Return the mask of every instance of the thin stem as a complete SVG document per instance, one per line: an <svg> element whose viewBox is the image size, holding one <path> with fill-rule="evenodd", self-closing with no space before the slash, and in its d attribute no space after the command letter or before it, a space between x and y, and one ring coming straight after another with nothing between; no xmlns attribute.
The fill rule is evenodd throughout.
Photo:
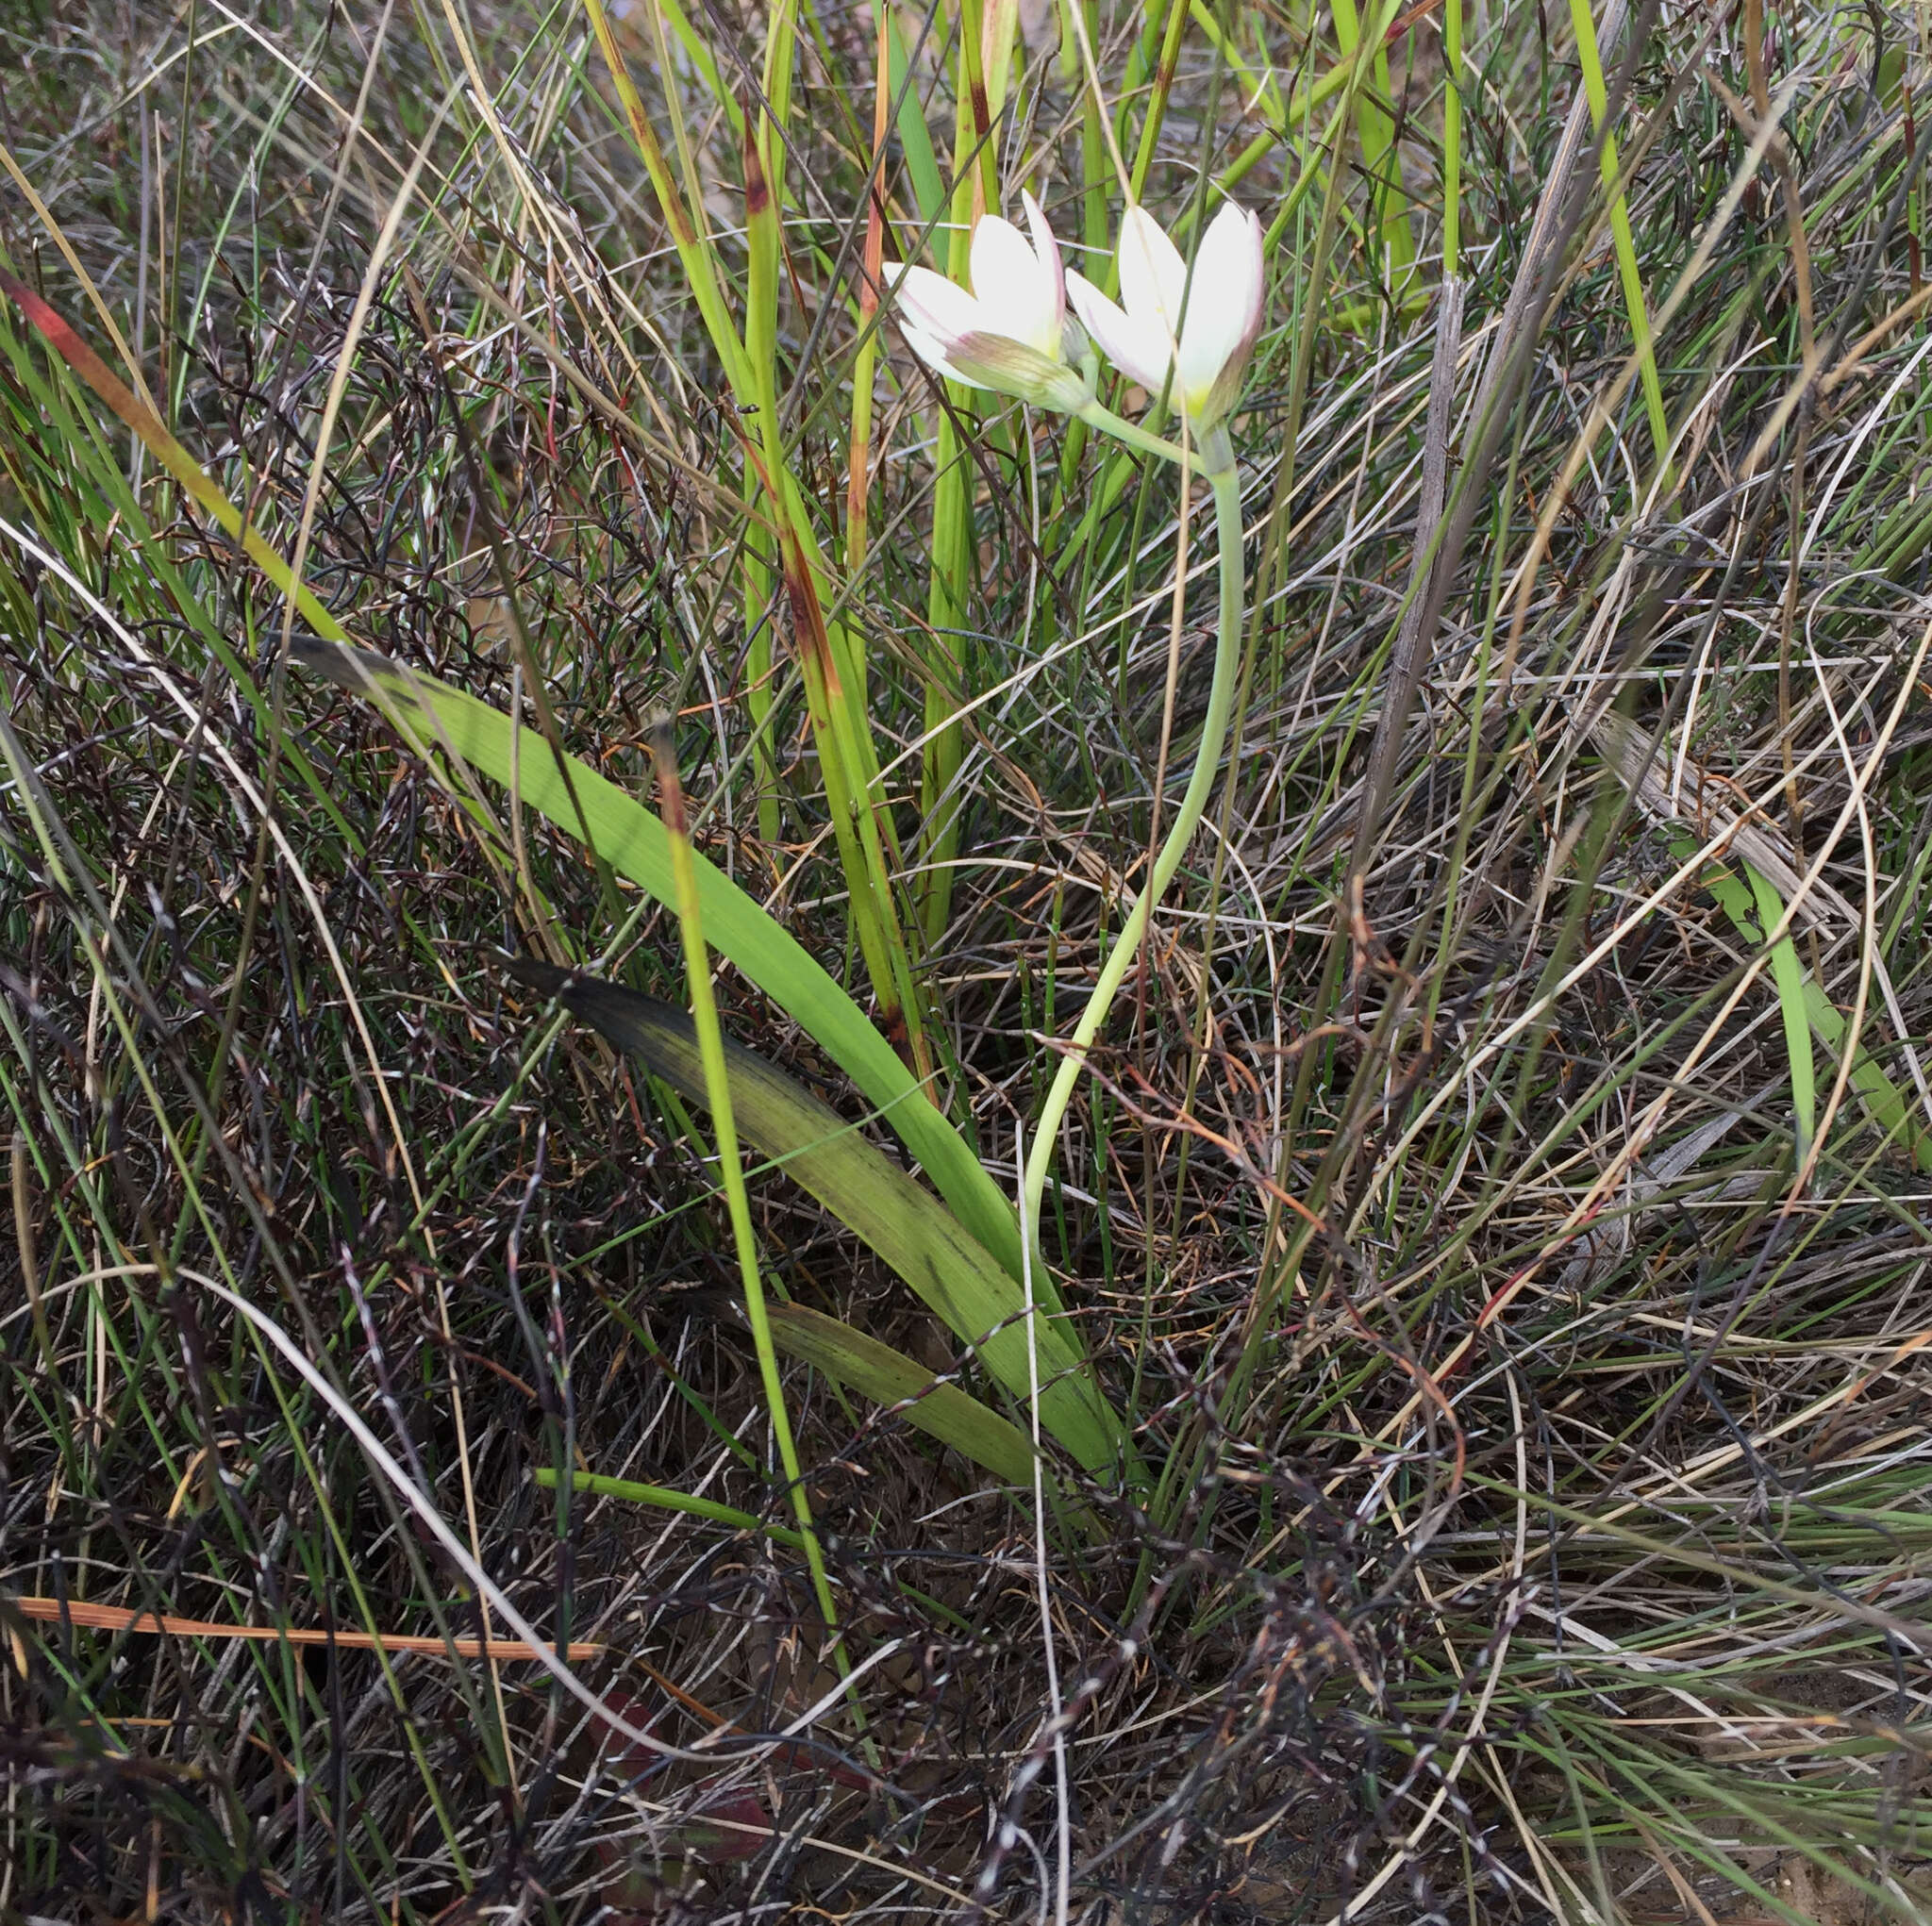
<svg viewBox="0 0 1932 1926"><path fill-rule="evenodd" d="M1157 856L1148 887L1133 904L1056 1073L1039 1122L1024 1171L1023 1221L1037 1227L1046 1177L1055 1157L1060 1125L1084 1066L1087 1051L1104 1022L1114 997L1137 957L1154 905L1160 899L1177 869L1202 816L1221 765L1232 704L1244 615L1243 533L1238 478L1225 431L1218 427L1204 434L1199 457L1214 492L1220 568L1220 613L1213 677L1195 765L1173 825Z"/></svg>
<svg viewBox="0 0 1932 1926"><path fill-rule="evenodd" d="M1095 400L1091 400L1077 411L1076 419L1140 451L1158 456L1197 472L1202 468L1199 455L1191 455L1177 443L1159 437L1119 416Z"/></svg>
<svg viewBox="0 0 1932 1926"><path fill-rule="evenodd" d="M1462 54L1463 35L1462 0L1447 0L1443 19L1444 60L1447 75L1443 113L1443 183L1442 271L1445 281L1456 278L1459 274L1461 147L1462 136Z"/></svg>

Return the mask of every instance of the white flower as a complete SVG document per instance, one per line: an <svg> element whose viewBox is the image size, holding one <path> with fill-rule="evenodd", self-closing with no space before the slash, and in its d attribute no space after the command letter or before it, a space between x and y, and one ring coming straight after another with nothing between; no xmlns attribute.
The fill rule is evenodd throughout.
<svg viewBox="0 0 1932 1926"><path fill-rule="evenodd" d="M1200 241L1190 288L1187 265L1171 239L1143 208L1133 206L1124 216L1117 257L1124 308L1074 272L1065 280L1078 315L1101 349L1122 373L1155 395L1167 388L1172 404L1202 430L1219 423L1234 405L1261 322L1265 293L1261 225L1254 213L1228 201Z"/></svg>
<svg viewBox="0 0 1932 1926"><path fill-rule="evenodd" d="M922 266L886 263L882 274L896 300L898 320L908 345L939 374L968 386L1001 392L1065 412L1076 412L1092 398L1089 376L1070 363L1065 280L1058 244L1036 200L1022 193L1032 241L1010 223L993 213L981 217L973 233L969 261L972 292ZM1077 358L1086 346L1074 323L1072 358Z"/></svg>

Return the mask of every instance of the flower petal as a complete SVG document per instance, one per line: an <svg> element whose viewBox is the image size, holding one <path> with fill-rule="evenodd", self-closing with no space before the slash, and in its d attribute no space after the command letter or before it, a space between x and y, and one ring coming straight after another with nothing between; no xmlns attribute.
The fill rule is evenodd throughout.
<svg viewBox="0 0 1932 1926"><path fill-rule="evenodd" d="M1065 286L1064 272L1058 245L1044 213L1031 193L1023 191L1022 200L1038 261L1051 290L1054 306L1054 323L1057 330L1063 325L1065 313Z"/></svg>
<svg viewBox="0 0 1932 1926"><path fill-rule="evenodd" d="M979 326L1003 333L1041 353L1058 357L1058 317L1052 278L1021 231L1000 216L987 213L976 223L971 245L970 263L974 295L980 307Z"/></svg>
<svg viewBox="0 0 1932 1926"><path fill-rule="evenodd" d="M1080 319L1103 353L1123 374L1156 395L1165 385L1173 350L1163 323L1157 321L1150 324L1129 315L1076 272L1066 273L1066 288Z"/></svg>
<svg viewBox="0 0 1932 1926"><path fill-rule="evenodd" d="M1229 201L1208 228L1197 251L1178 357L1177 382L1190 409L1200 407L1225 370L1245 359L1258 327L1264 289L1260 225L1253 214Z"/></svg>
<svg viewBox="0 0 1932 1926"><path fill-rule="evenodd" d="M902 322L902 335L917 356L943 378L958 382L967 387L979 388L985 385L960 373L948 358L946 345L915 324Z"/></svg>
<svg viewBox="0 0 1932 1926"><path fill-rule="evenodd" d="M1141 207L1129 208L1124 220L1118 250L1119 275L1123 302L1127 313L1138 323L1162 325L1171 343L1180 325L1187 275L1185 262L1165 231Z"/></svg>
<svg viewBox="0 0 1932 1926"><path fill-rule="evenodd" d="M1244 292L1248 328L1257 333L1265 306L1266 281L1263 225L1252 209L1230 203L1209 226L1207 240L1212 240L1217 228L1226 228L1230 237L1227 242L1231 284Z"/></svg>
<svg viewBox="0 0 1932 1926"><path fill-rule="evenodd" d="M978 303L964 290L924 266L889 263L882 268L882 278L896 299L898 316L903 328L921 328L943 343L985 324Z"/></svg>

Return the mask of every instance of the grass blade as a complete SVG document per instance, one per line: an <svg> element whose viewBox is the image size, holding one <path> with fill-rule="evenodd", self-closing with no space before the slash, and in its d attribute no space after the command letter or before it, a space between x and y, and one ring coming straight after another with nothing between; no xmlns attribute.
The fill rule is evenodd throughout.
<svg viewBox="0 0 1932 1926"><path fill-rule="evenodd" d="M671 1487L581 1471L571 1472L571 1486L574 1491L648 1504L769 1538L792 1549L804 1549L803 1535L789 1527L770 1524L748 1512ZM540 1466L531 1474L539 1487L554 1491L559 1480L555 1468Z"/></svg>
<svg viewBox="0 0 1932 1926"><path fill-rule="evenodd" d="M1849 1079L1872 1118L1888 1138L1902 1145L1921 1171L1932 1171L1932 1134L1916 1125L1911 1103L1868 1052L1860 1051L1854 1061ZM1774 978L1785 1011L1787 1039L1791 1039L1789 996L1801 998L1806 1021L1812 1035L1834 1057L1843 1048L1845 1017L1808 971L1788 993L1786 975L1780 971L1777 948L1792 945L1789 933L1771 956ZM1761 942L1763 932L1756 917L1768 913L1773 927L1783 910L1775 890L1746 868L1754 883L1769 892L1769 905L1727 872L1713 867L1702 880L1740 931L1750 942ZM1794 1103L1796 1108L1799 1053L1792 1047ZM1674 849L1688 855L1694 845L1681 838L1674 841ZM1812 1070L1808 1051L1804 1053L1805 1075Z"/></svg>
<svg viewBox="0 0 1932 1926"><path fill-rule="evenodd" d="M1650 322L1626 199L1619 184L1621 169L1615 136L1605 125L1608 104L1607 83L1589 0L1571 0L1572 20L1591 116L1602 141L1601 167L1605 188L1613 191L1610 218L1620 281L1632 331L1634 349L1640 362L1641 381L1659 473L1668 458L1669 423L1657 366Z"/></svg>
<svg viewBox="0 0 1932 1926"><path fill-rule="evenodd" d="M928 1068L922 1019L891 883L898 854L868 715L866 660L849 625L825 615L824 587L831 579L789 457L777 403L774 358L778 264L782 255L783 144L763 133L764 110L746 117L743 141L750 308L743 333L729 310L715 240L703 225L700 173L675 97L669 104L685 190L679 191L601 1L582 1L691 289L740 408L756 421L759 443L741 439L747 465L766 492L778 531L784 602L806 688L839 857L848 887L852 918L873 987L889 1028L904 1022L908 1046L922 1071ZM765 71L765 91L774 113L788 98L795 31L784 8L773 17ZM660 16L650 8L667 85L674 71ZM754 560L749 580L764 580L764 570ZM764 662L769 637L756 650Z"/></svg>
<svg viewBox="0 0 1932 1926"><path fill-rule="evenodd" d="M1797 1136L1795 1161L1802 1168L1806 1162L1816 1132L1816 1088L1809 1019L1805 989L1807 975L1789 929L1771 948L1770 963L1779 1001L1790 1063L1793 1108ZM1774 930L1783 918L1784 905L1774 887L1760 872L1747 864L1744 869L1755 899L1761 931Z"/></svg>
<svg viewBox="0 0 1932 1926"><path fill-rule="evenodd" d="M824 1624L829 1633L838 1622L821 1546L816 1536L773 1345L756 1233L752 1224L735 1122L732 1089L725 1064L684 799L669 725L659 728L654 752L674 881L675 902L685 955L704 1099L712 1115L716 1147L741 1282L745 1316L751 1331L774 1442L785 1475ZM842 1647L838 1648L841 1669L845 1662Z"/></svg>

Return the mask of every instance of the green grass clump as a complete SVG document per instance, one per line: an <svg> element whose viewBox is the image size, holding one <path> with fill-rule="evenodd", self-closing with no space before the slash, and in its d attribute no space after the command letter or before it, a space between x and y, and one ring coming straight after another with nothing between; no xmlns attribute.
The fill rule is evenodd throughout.
<svg viewBox="0 0 1932 1926"><path fill-rule="evenodd" d="M1324 5L718 10L679 5L113 9L50 0L0 21L0 1060L12 1230L0 1243L0 1920L888 1918L1864 1923L1932 1913L1926 1567L1932 1549L1932 611L1924 8ZM1272 304L1231 439L1247 600L1229 753L1075 1087L1035 1222L1015 1209L1055 1077L1218 722L1213 505L1157 454L925 374L879 299L882 261L963 272L971 222L1027 190L1100 284L1129 188L1188 249L1230 194L1264 224ZM1100 402L1165 437L1159 401L1104 379Z"/></svg>

